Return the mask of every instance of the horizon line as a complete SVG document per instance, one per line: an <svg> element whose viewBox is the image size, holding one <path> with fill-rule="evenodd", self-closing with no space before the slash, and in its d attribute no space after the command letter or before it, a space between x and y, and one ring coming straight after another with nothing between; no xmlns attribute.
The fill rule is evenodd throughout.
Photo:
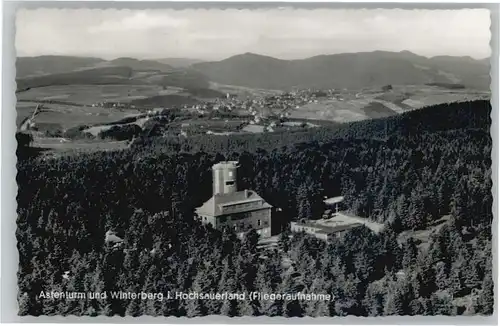
<svg viewBox="0 0 500 326"><path fill-rule="evenodd" d="M237 56L252 55L271 58L273 59L285 61L300 61L322 56L329 56L353 54L363 54L380 52L389 53L406 53L430 59L438 57L443 57L466 58L476 61L483 61L487 59L491 59L491 55L486 57L479 58L475 58L469 55L453 55L445 54L429 56L418 54L408 50L395 51L379 50L374 50L370 51L344 52L325 54L318 54L302 58L286 59L281 58L269 55L252 52L245 52L228 56L221 59L204 59L189 57L182 57L178 56L170 57L149 57L127 56L119 56L108 59L99 56L87 55L56 54L46 54L21 56L17 56L17 58L26 58L49 57L63 57L86 58L93 58L105 61L111 61L119 59L133 59L141 61L143 60L154 61L169 59L174 59L193 60L203 62L220 62Z"/></svg>

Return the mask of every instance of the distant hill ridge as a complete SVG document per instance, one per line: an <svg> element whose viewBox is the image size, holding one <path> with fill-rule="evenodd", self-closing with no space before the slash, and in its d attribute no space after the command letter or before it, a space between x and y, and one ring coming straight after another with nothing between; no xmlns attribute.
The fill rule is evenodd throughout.
<svg viewBox="0 0 500 326"><path fill-rule="evenodd" d="M99 69L108 69L113 66L131 69L133 73L150 72L150 77L155 74L161 77L172 73L177 76L184 74L189 75L189 83L193 82L199 87L206 85L211 81L223 84L263 89L289 90L295 88L351 88L356 89L390 84L413 85L434 83L453 84L462 84L469 88L485 90L490 89L489 59L478 60L468 57L438 56L429 58L406 51L398 52L374 51L372 52L348 53L315 56L303 59L287 60L251 53L236 55L220 61L210 62L200 62L194 59L177 58L150 60L142 60L124 57L111 60L96 58L61 56L18 57L16 63L18 84L38 86L51 83L62 84L69 82L66 74L63 81L56 81L59 77L50 75L73 73L70 82L85 83L90 80L94 84L99 83L99 76L106 75L107 79L103 83L113 82L105 71L100 73ZM96 73L95 80L88 77L89 69Z"/></svg>
<svg viewBox="0 0 500 326"><path fill-rule="evenodd" d="M475 60L469 57L440 56L431 58L420 56L408 51L397 52L375 51L373 52L347 53L328 55L320 55L304 59L286 60L250 53L233 56L222 61L198 63L191 66L204 74L211 80L218 83L257 88L288 90L294 88L357 88L397 84L454 83L461 83L469 87L479 89L487 89L490 83L489 76L489 65L487 60Z"/></svg>

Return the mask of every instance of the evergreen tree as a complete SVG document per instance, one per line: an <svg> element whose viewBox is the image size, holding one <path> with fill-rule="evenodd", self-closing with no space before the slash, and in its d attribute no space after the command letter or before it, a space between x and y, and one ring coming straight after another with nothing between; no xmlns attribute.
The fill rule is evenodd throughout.
<svg viewBox="0 0 500 326"><path fill-rule="evenodd" d="M232 317L237 315L238 314L237 303L235 300L224 300L220 311L220 314L226 316Z"/></svg>
<svg viewBox="0 0 500 326"><path fill-rule="evenodd" d="M249 300L240 300L236 303L238 303L237 311L238 309L238 315L241 316L254 316L259 315L258 303L248 299Z"/></svg>
<svg viewBox="0 0 500 326"><path fill-rule="evenodd" d="M21 316L32 315L30 308L32 305L29 301L31 300L30 299L27 293L23 293L25 294L19 296L18 299L18 315Z"/></svg>
<svg viewBox="0 0 500 326"><path fill-rule="evenodd" d="M418 251L417 245L412 237L406 239L402 246L402 267L406 269L411 269L416 267L416 262Z"/></svg>
<svg viewBox="0 0 500 326"><path fill-rule="evenodd" d="M141 316L143 313L141 306L141 303L139 299L134 299L136 300L131 300L127 307L126 314L126 315L136 317Z"/></svg>
<svg viewBox="0 0 500 326"><path fill-rule="evenodd" d="M304 183L299 187L297 196L298 210L297 215L298 219L309 219L313 218L313 212L309 194L307 187L308 186Z"/></svg>
<svg viewBox="0 0 500 326"><path fill-rule="evenodd" d="M285 316L290 317L300 317L304 316L304 310L299 301L298 300L294 300L289 302L285 301L286 310L285 311Z"/></svg>
<svg viewBox="0 0 500 326"><path fill-rule="evenodd" d="M483 280L480 294L478 298L478 312L485 315L489 315L493 314L494 306L494 291L493 286L494 288L493 279L490 271L487 275L486 273L484 280Z"/></svg>
<svg viewBox="0 0 500 326"><path fill-rule="evenodd" d="M434 270L435 268L435 273L436 285L438 290L444 290L448 288L449 286L449 277L446 265L444 262L439 262L435 265Z"/></svg>
<svg viewBox="0 0 500 326"><path fill-rule="evenodd" d="M452 303L452 299L451 295L445 292L446 293L434 294L430 297L430 298L433 309L434 315L455 315L456 311Z"/></svg>
<svg viewBox="0 0 500 326"><path fill-rule="evenodd" d="M398 244L397 239L397 234L392 230L388 229L383 231L380 235L380 238L382 250L380 257L384 260L385 266L388 270L396 270L400 268L401 264L401 250Z"/></svg>
<svg viewBox="0 0 500 326"><path fill-rule="evenodd" d="M449 282L450 286L449 289L452 295L456 296L460 296L464 292L465 288L464 283L463 270L459 267L463 266L459 263L457 264L453 264L449 275Z"/></svg>
<svg viewBox="0 0 500 326"><path fill-rule="evenodd" d="M281 232L278 239L278 245L280 249L283 253L287 253L289 251L290 247L290 239L291 233L289 229L288 228Z"/></svg>
<svg viewBox="0 0 500 326"><path fill-rule="evenodd" d="M382 315L384 311L385 302L386 290L380 283L374 282L369 285L366 291L365 298L363 302L363 306L364 306L368 316L373 316L373 317Z"/></svg>

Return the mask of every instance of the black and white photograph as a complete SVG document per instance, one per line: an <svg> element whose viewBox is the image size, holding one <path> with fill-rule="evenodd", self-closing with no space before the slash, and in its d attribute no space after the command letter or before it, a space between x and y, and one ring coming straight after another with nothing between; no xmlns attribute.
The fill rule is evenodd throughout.
<svg viewBox="0 0 500 326"><path fill-rule="evenodd" d="M493 203L490 68L491 12L487 9L385 9L295 8L284 6L248 9L227 8L73 9L42 8L17 10L15 20L15 46L17 194L16 238L18 255L16 299L19 316L41 316L270 317L492 316L495 304L492 241Z"/></svg>

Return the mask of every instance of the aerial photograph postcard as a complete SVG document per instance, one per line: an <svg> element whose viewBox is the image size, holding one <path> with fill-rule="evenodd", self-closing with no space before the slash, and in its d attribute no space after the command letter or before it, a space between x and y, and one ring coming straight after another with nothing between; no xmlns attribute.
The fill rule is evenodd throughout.
<svg viewBox="0 0 500 326"><path fill-rule="evenodd" d="M17 187L16 202L17 292L11 299L17 302L19 316L224 317L298 317L491 316L495 303L492 261L493 204L490 69L490 11L486 9L303 9L284 6L246 9L197 8L115 9L58 8L21 9L15 14L15 67Z"/></svg>

